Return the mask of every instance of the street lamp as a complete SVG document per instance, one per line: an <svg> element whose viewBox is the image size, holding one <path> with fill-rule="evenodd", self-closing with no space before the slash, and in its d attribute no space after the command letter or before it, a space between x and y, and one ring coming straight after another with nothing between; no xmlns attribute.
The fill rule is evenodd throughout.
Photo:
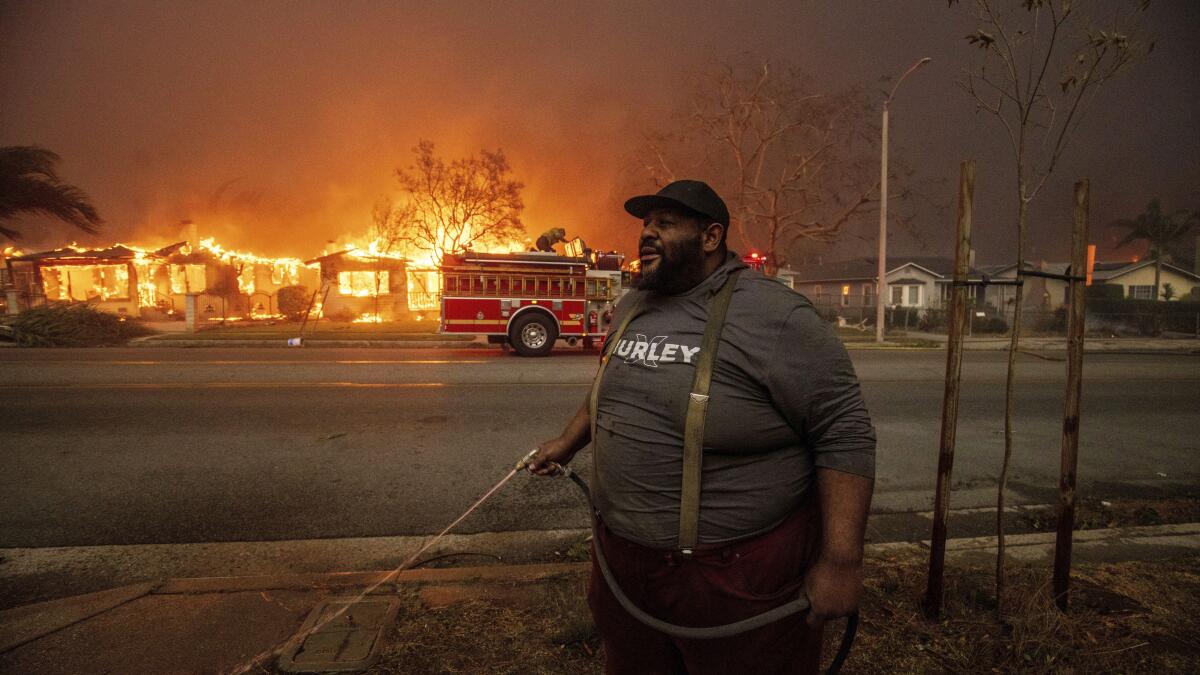
<svg viewBox="0 0 1200 675"><path fill-rule="evenodd" d="M876 342L881 344L884 340L885 302L887 292L886 273L887 211L888 189L888 133L889 105L900 85L906 77L931 61L930 57L924 57L912 66L900 77L883 103L882 118L880 205L879 236L878 271L876 301Z"/></svg>

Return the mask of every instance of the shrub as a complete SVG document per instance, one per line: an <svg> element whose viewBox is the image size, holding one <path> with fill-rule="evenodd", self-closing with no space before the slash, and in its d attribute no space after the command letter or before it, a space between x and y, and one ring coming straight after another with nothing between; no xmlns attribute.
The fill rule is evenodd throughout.
<svg viewBox="0 0 1200 675"><path fill-rule="evenodd" d="M1117 284L1109 284L1099 283L1085 287L1085 295L1088 300L1097 299L1120 300L1124 298L1124 286Z"/></svg>
<svg viewBox="0 0 1200 675"><path fill-rule="evenodd" d="M307 288L301 285L293 285L280 288L276 295L276 302L279 312L289 319L301 319L308 308L310 300Z"/></svg>
<svg viewBox="0 0 1200 675"><path fill-rule="evenodd" d="M921 310L914 307L895 307L888 309L885 313L885 318L889 323L888 327L894 329L917 329L921 327Z"/></svg>
<svg viewBox="0 0 1200 675"><path fill-rule="evenodd" d="M930 309L924 311L920 316L919 326L922 331L940 331L946 329L946 310Z"/></svg>
<svg viewBox="0 0 1200 675"><path fill-rule="evenodd" d="M139 322L101 311L87 304L54 304L49 306L27 309L10 321L13 338L18 345L33 347L83 347L120 345L132 338L151 334L155 332Z"/></svg>
<svg viewBox="0 0 1200 675"><path fill-rule="evenodd" d="M1060 307L1051 312L1041 312L1037 313L1034 323L1034 330L1038 332L1047 333L1062 333L1066 331L1067 321L1067 307Z"/></svg>
<svg viewBox="0 0 1200 675"><path fill-rule="evenodd" d="M995 316L977 317L972 315L972 332L977 334L981 333L994 334L1002 334L1008 332L1008 325L1005 319L1001 317Z"/></svg>

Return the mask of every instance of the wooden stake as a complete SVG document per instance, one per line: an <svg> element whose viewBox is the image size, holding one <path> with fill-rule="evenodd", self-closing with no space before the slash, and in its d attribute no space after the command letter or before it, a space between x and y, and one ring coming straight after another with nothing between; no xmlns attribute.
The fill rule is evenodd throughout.
<svg viewBox="0 0 1200 675"><path fill-rule="evenodd" d="M940 615L942 603L945 549L951 480L957 422L962 354L963 329L967 316L967 282L969 269L975 165L973 159L961 162L958 210L956 226L956 242L954 278L948 314L948 334L945 385L942 413L938 466L925 612L928 617L935 618Z"/></svg>
<svg viewBox="0 0 1200 675"><path fill-rule="evenodd" d="M1085 281L1072 279L1069 284L1068 365L1062 437L1056 541L1053 586L1057 605L1063 612L1068 609L1070 571L1074 524L1082 376L1085 314ZM1087 261L1087 232L1089 204L1089 182L1085 180L1074 185L1074 205L1071 276L1078 277L1085 273Z"/></svg>

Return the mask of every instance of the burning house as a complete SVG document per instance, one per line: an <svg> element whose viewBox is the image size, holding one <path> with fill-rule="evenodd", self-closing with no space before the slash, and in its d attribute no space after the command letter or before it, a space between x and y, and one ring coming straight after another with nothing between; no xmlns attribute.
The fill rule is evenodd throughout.
<svg viewBox="0 0 1200 675"><path fill-rule="evenodd" d="M401 257L371 255L354 248L323 255L305 263L319 266L321 285L314 297L320 315L336 320L368 322L392 321L409 313L409 261Z"/></svg>
<svg viewBox="0 0 1200 675"><path fill-rule="evenodd" d="M138 318L144 306L154 307L155 297L153 289L154 265L161 265L162 259L157 253L122 245L116 245L103 249L83 249L72 246L50 251L17 255L6 259L8 273L7 310L12 315L28 308L42 306L48 301L89 302L106 311Z"/></svg>
<svg viewBox="0 0 1200 675"><path fill-rule="evenodd" d="M36 254L4 249L2 310L12 314L51 302L87 302L102 310L135 318L162 320L186 317L198 324L215 321L282 318L278 292L285 287L302 287L310 305L309 316L345 321L379 322L436 315L440 312L441 276L431 253L416 259L383 246L379 239L346 245L343 249L305 261L297 258L269 258L246 252L226 249L213 239L199 239L193 232L191 238L156 250L118 243L107 248L89 249L73 245ZM494 253L523 250L521 241L492 247Z"/></svg>
<svg viewBox="0 0 1200 675"><path fill-rule="evenodd" d="M317 285L317 270L307 268L297 259L270 259L222 249L211 240L204 240L194 247L183 241L154 251L121 244L99 250L70 246L50 251L10 256L6 262L6 310L12 314L50 302L88 302L105 311L132 317L164 319L184 312L188 296L194 297L198 320L273 316L279 312L275 298L279 288L291 285Z"/></svg>
<svg viewBox="0 0 1200 675"><path fill-rule="evenodd" d="M280 314L277 299L279 289L290 286L301 286L309 290L316 288L320 282L317 268L294 258L268 258L245 252L224 249L212 239L204 239L195 247L181 247L167 259L171 266L171 292L174 306L188 293L196 293L198 287L203 295L196 309L203 314L202 320L233 316L239 318L273 318Z"/></svg>

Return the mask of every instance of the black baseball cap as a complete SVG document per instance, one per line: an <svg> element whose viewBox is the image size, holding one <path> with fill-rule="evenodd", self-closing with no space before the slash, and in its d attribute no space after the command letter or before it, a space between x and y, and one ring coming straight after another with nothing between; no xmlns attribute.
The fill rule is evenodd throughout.
<svg viewBox="0 0 1200 675"><path fill-rule="evenodd" d="M627 212L636 217L644 219L649 212L657 208L674 208L692 211L728 228L730 219L726 204L712 188L704 182L695 180L678 180L667 185L653 195L644 195L632 197L625 202L624 207Z"/></svg>

